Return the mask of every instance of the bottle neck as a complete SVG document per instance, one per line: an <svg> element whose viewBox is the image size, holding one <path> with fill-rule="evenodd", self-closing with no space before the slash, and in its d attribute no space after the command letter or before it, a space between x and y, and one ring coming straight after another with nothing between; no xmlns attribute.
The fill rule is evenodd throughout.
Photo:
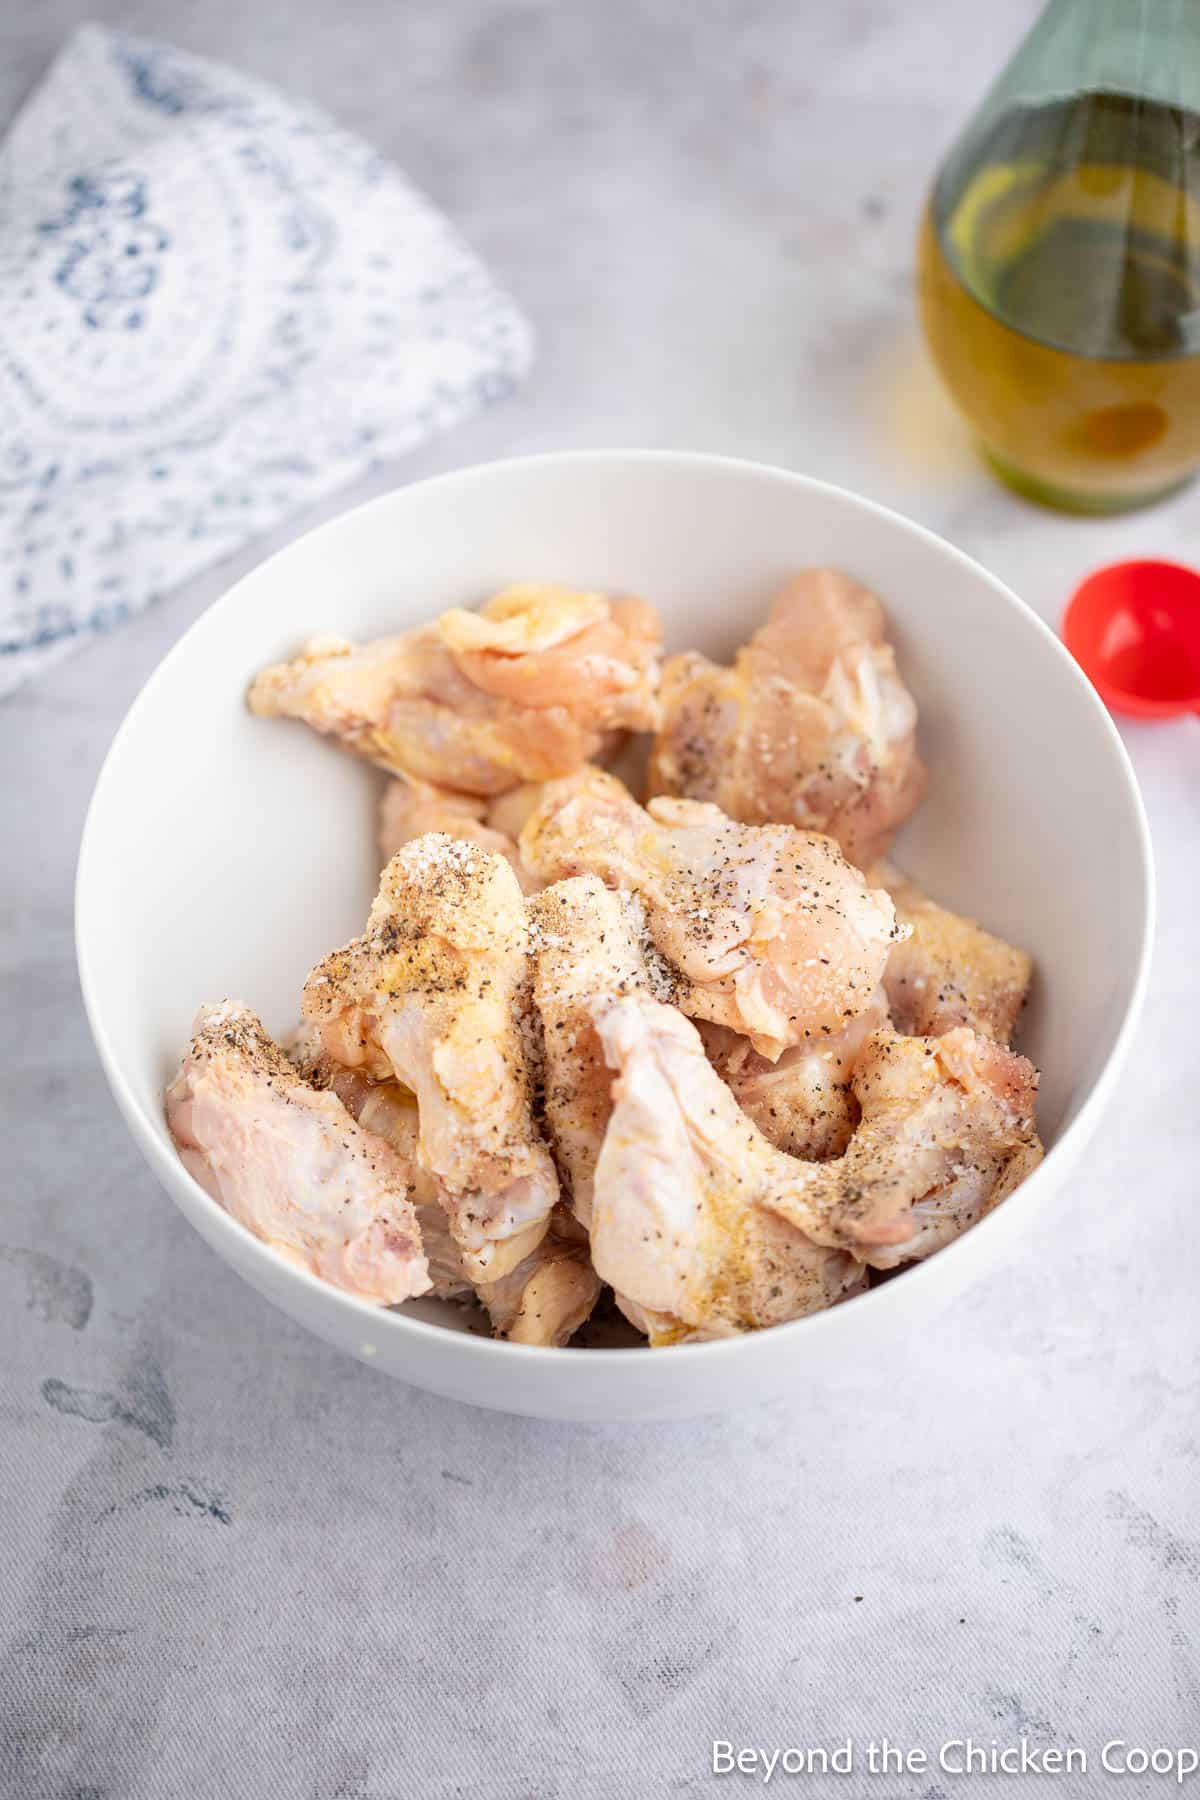
<svg viewBox="0 0 1200 1800"><path fill-rule="evenodd" d="M998 82L996 88L1025 90L1005 94L1006 103L1061 97L1072 93L1096 91L1133 95L1192 111L1200 111L1200 0L1051 0Z"/></svg>

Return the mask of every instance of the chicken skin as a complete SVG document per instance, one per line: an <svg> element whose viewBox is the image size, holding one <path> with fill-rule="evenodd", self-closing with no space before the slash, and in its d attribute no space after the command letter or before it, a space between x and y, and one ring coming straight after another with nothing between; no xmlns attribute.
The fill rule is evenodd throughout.
<svg viewBox="0 0 1200 1800"><path fill-rule="evenodd" d="M1009 1045L1033 975L1030 956L992 935L970 919L943 909L891 864L881 863L871 871L870 879L890 892L898 919L911 927L911 935L891 949L884 981L896 1029L910 1035L939 1036L957 1026L967 1026L1003 1045Z"/></svg>
<svg viewBox="0 0 1200 1800"><path fill-rule="evenodd" d="M802 572L786 584L763 625L727 668L693 652L669 658L663 669L661 722L650 766L649 792L713 802L734 819L753 824L780 822L828 834L836 839L850 862L860 868L883 854L897 827L913 812L925 789L925 773L915 746L916 706L897 672L882 607L874 594L839 571L825 569Z"/></svg>
<svg viewBox="0 0 1200 1800"><path fill-rule="evenodd" d="M865 1007L878 987L896 931L892 903L883 891L870 891L831 839L784 825L750 826L734 822L713 805L660 797L643 810L615 777L591 768L547 785L518 840L522 859L548 881L578 873L595 873L610 886L631 888L644 902L650 938L680 977L674 999L684 1012L740 1032L771 1061L789 1046L819 1036L831 1036Z"/></svg>
<svg viewBox="0 0 1200 1800"><path fill-rule="evenodd" d="M704 1024L699 1028L710 1060L741 1106L771 1144L793 1157L821 1162L844 1152L860 1116L851 1081L859 1058L871 1034L889 1024L888 1000L881 987L863 1010L831 1037L820 1037L786 1049L774 1064L759 1054L747 1039L720 1026Z"/></svg>
<svg viewBox="0 0 1200 1800"><path fill-rule="evenodd" d="M305 988L304 1012L333 1060L377 1080L395 1080L415 1094L419 1113L418 1162L434 1180L472 1282L500 1280L531 1252L545 1233L559 1190L552 1160L533 1123L532 1072L521 1025L527 991L527 931L522 892L505 858L434 832L405 845L386 868L363 936L326 958L312 973Z"/></svg>
<svg viewBox="0 0 1200 1800"><path fill-rule="evenodd" d="M333 1061L319 1046L306 1038L298 1047L289 1047L289 1055L309 1085L333 1092L365 1132L383 1139L402 1166L417 1218L428 1265L430 1296L442 1299L459 1299L475 1292L463 1266L461 1252L450 1233L448 1219L439 1199L436 1183L418 1161L419 1116L415 1097L394 1081L373 1082L358 1069L345 1068Z"/></svg>
<svg viewBox="0 0 1200 1800"><path fill-rule="evenodd" d="M192 1044L166 1097L167 1122L185 1167L234 1218L288 1260L349 1293L380 1305L393 1305L428 1291L431 1284L420 1230L410 1195L406 1161L355 1122L335 1094L310 1088L248 1008L228 1002L202 1009L195 1022Z"/></svg>
<svg viewBox="0 0 1200 1800"><path fill-rule="evenodd" d="M612 1114L596 1169L591 1230L592 1256L598 1275L613 1286L622 1310L656 1345L733 1335L805 1316L862 1289L866 1273L859 1259L839 1249L820 1248L776 1209L775 1196L800 1166L773 1148L741 1109L706 1057L698 1031L678 1010L639 993L593 1003L593 1019L607 1058L617 1075Z"/></svg>
<svg viewBox="0 0 1200 1800"><path fill-rule="evenodd" d="M488 1310L496 1334L519 1344L562 1347L593 1312L602 1285L592 1265L587 1235L561 1206L554 1211L547 1234L527 1257L499 1281L479 1284L479 1297Z"/></svg>
<svg viewBox="0 0 1200 1800"><path fill-rule="evenodd" d="M454 608L426 627L356 647L342 638L314 639L296 659L264 669L251 686L247 701L255 713L299 718L391 772L474 796L497 796L521 784L566 774L599 752L615 734L656 724L661 627L654 610L643 602L551 587L520 586L499 592L478 613Z"/></svg>
<svg viewBox="0 0 1200 1800"><path fill-rule="evenodd" d="M488 1311L495 1334L522 1343L562 1346L591 1313L601 1286L591 1266L587 1237L558 1207L553 1214L546 1235L527 1257L498 1281L471 1283L438 1195L437 1183L418 1163L419 1117L416 1098L394 1081L372 1082L358 1070L342 1068L320 1049L307 1057L306 1076L314 1085L330 1087L365 1130L383 1138L411 1172L410 1186L428 1262L432 1297L455 1300L477 1297Z"/></svg>
<svg viewBox="0 0 1200 1800"><path fill-rule="evenodd" d="M484 817L489 828L511 841L515 847L523 828L529 817L540 802L545 782L528 782L488 801ZM537 881L531 871L525 870L525 881L530 882Z"/></svg>
<svg viewBox="0 0 1200 1800"><path fill-rule="evenodd" d="M612 1076L591 1016L595 1000L651 989L652 977L660 986L669 979L647 938L644 911L635 894L608 889L596 875L586 875L560 881L544 889L529 905L533 1000L542 1025L545 1122L575 1217L585 1227L590 1224L594 1171L611 1111Z"/></svg>
<svg viewBox="0 0 1200 1800"><path fill-rule="evenodd" d="M431 831L439 831L507 857L524 892L535 892L540 883L521 862L514 835L489 823L492 808L501 806L506 797L490 804L484 799L443 789L411 777L396 777L388 783L379 807L379 849L385 865L406 843ZM524 786L513 794L526 794ZM504 816L518 816L513 810Z"/></svg>
<svg viewBox="0 0 1200 1800"><path fill-rule="evenodd" d="M913 1038L882 1030L867 1041L852 1080L862 1116L844 1156L828 1163L796 1165L796 1178L774 1198L777 1209L820 1243L846 1248L880 1271L925 1257L946 1244L1006 1198L1043 1157L1034 1124L1037 1072L1026 1059L963 1026L936 1038Z"/></svg>

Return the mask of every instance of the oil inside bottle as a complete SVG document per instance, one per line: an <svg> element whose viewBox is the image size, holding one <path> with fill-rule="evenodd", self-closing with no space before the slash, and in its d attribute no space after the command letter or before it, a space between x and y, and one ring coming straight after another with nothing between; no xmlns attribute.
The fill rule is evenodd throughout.
<svg viewBox="0 0 1200 1800"><path fill-rule="evenodd" d="M1200 115L1143 98L1099 90L1009 111L974 143L969 135L943 168L926 211L920 249L920 295L925 330L944 377L1000 472L1018 488L1053 504L1101 512L1141 504L1184 482L1200 465Z"/></svg>

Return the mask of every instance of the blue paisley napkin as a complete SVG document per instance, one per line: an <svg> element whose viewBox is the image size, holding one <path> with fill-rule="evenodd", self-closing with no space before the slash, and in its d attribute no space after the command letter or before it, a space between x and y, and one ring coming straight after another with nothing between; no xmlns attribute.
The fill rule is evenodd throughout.
<svg viewBox="0 0 1200 1800"><path fill-rule="evenodd" d="M509 391L529 367L532 340L527 323L446 221L393 167L327 118L213 62L88 26L71 39L0 145L0 694L314 499Z"/></svg>

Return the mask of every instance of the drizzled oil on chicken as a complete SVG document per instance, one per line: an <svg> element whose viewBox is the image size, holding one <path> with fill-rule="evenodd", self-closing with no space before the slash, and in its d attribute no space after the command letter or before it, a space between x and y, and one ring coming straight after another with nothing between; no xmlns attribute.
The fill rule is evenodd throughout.
<svg viewBox="0 0 1200 1800"><path fill-rule="evenodd" d="M1004 1045L1010 1044L1032 977L1031 957L989 933L974 921L942 908L891 864L881 862L868 877L891 894L899 921L911 927L911 935L892 947L884 978L894 1026L908 1035L938 1036L962 1024Z"/></svg>
<svg viewBox="0 0 1200 1800"><path fill-rule="evenodd" d="M881 987L860 1013L832 1036L815 1038L785 1050L774 1064L758 1053L746 1038L721 1026L701 1024L700 1031L709 1058L744 1110L771 1144L793 1157L820 1162L843 1153L860 1115L851 1080L863 1048L872 1033L889 1024L888 1000Z"/></svg>
<svg viewBox="0 0 1200 1800"><path fill-rule="evenodd" d="M641 809L618 780L599 770L588 769L548 785L518 840L523 861L548 881L584 871L640 894L651 939L681 977L675 1001L685 1012L743 1033L761 1054L773 1060L789 1045L838 1032L867 1005L878 987L895 931L893 907L885 892L870 890L830 838L784 826L749 826L732 821L713 805L660 797Z"/></svg>
<svg viewBox="0 0 1200 1800"><path fill-rule="evenodd" d="M803 1317L861 1289L866 1275L860 1260L838 1249L820 1248L775 1209L774 1196L798 1166L767 1143L711 1066L696 1028L674 1008L634 993L621 999L593 1002L593 1016L607 1059L617 1075L612 1116L596 1168L591 1233L593 1261L600 1277L612 1285L624 1313L657 1344L731 1335Z"/></svg>
<svg viewBox="0 0 1200 1800"><path fill-rule="evenodd" d="M499 593L477 613L454 608L426 627L357 647L342 638L315 639L293 660L266 668L251 685L248 700L253 712L301 719L387 770L467 794L490 796L571 771L601 751L615 734L655 725L661 630L656 613L643 602L551 587L520 586Z"/></svg>
<svg viewBox="0 0 1200 1800"><path fill-rule="evenodd" d="M663 669L660 726L650 767L650 792L713 802L732 817L748 823L782 822L833 835L852 864L860 868L883 854L896 829L913 811L924 792L925 774L916 749L916 707L897 670L882 608L876 596L841 572L808 570L786 583L766 621L727 668L691 652L669 658Z"/></svg>
<svg viewBox="0 0 1200 1800"><path fill-rule="evenodd" d="M325 1050L336 1062L377 1079L395 1079L416 1095L419 1115L418 1160L435 1180L468 1274L474 1282L498 1280L533 1250L544 1234L559 1191L553 1162L535 1127L532 1112L532 1075L519 1023L527 978L527 936L523 896L506 859L437 833L406 844L386 868L363 936L326 958L310 975L304 994L304 1017L318 1027Z"/></svg>
<svg viewBox="0 0 1200 1800"><path fill-rule="evenodd" d="M192 1044L166 1097L166 1117L181 1159L192 1175L240 1223L290 1261L353 1295L388 1306L427 1292L431 1285L404 1159L356 1123L333 1092L316 1092L303 1079L248 1008L228 1002L202 1009L195 1022Z"/></svg>
<svg viewBox="0 0 1200 1800"><path fill-rule="evenodd" d="M596 875L561 880L546 888L529 903L533 998L542 1029L545 1122L575 1217L586 1227L590 1222L594 1170L611 1111L612 1076L591 1016L594 1001L649 989L652 979L660 986L670 978L647 940L644 911L635 894L608 889Z"/></svg>
<svg viewBox="0 0 1200 1800"><path fill-rule="evenodd" d="M493 802L441 788L411 777L394 777L386 787L379 808L379 848L384 865L406 844L431 831L438 831L507 857L524 892L534 892L541 883L522 864L514 834L491 823L493 811L502 808L501 819L523 819L517 798L531 791L525 786Z"/></svg>
<svg viewBox="0 0 1200 1800"><path fill-rule="evenodd" d="M865 1045L852 1081L862 1116L843 1157L822 1164L796 1165L796 1176L775 1196L775 1207L819 1242L848 1249L878 1270L931 1255L1001 1202L1036 1166L1043 1154L1034 1125L1037 1072L1025 1058L962 1026L932 1040L879 1031Z"/></svg>

